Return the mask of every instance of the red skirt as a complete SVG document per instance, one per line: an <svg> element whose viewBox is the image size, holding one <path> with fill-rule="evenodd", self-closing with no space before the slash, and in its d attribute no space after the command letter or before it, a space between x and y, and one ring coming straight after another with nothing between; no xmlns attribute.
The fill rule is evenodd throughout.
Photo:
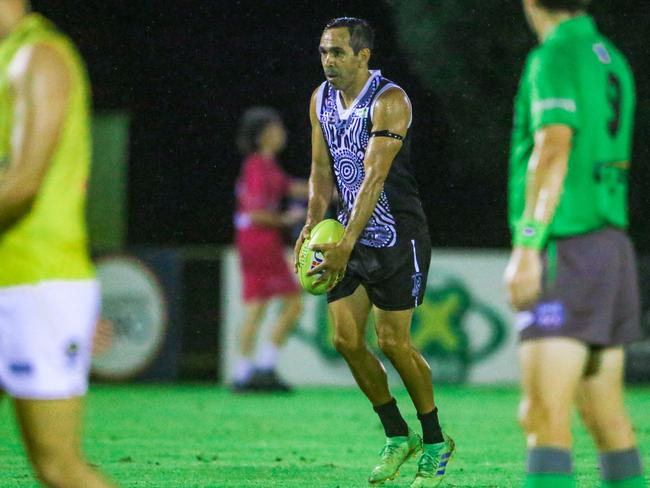
<svg viewBox="0 0 650 488"><path fill-rule="evenodd" d="M244 301L267 300L274 297L294 294L300 291L296 276L285 255L285 249L281 239L275 232L255 233L240 232L236 240L236 245L239 255L240 267L242 274L242 291Z"/></svg>

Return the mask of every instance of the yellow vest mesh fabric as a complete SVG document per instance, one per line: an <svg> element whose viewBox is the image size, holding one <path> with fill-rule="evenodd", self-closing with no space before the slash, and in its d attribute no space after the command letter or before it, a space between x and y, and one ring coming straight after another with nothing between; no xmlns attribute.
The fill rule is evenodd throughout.
<svg viewBox="0 0 650 488"><path fill-rule="evenodd" d="M76 49L69 40L44 18L37 14L28 14L12 33L0 43L0 181L4 170L10 163L13 102L8 82L8 68L15 54L23 46L43 43L53 47L60 53L70 68L72 80L69 96L69 109L59 138L37 197L29 213L7 231L0 235L0 287L16 286L50 280L72 280L93 278L94 272L87 248L87 233L85 219L86 189L91 160L91 144L89 112L89 84L83 63Z"/></svg>

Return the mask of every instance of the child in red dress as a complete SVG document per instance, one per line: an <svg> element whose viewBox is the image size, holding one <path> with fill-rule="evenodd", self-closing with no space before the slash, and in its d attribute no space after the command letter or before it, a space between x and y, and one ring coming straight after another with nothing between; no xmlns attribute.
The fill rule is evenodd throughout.
<svg viewBox="0 0 650 488"><path fill-rule="evenodd" d="M276 156L284 147L286 142L286 132L280 116L272 108L254 107L245 112L240 126L238 144L245 156L237 184L237 209L235 217L236 239L243 279L243 298L245 306L245 317L239 340L239 357L235 366L233 385L234 391L279 390L289 390L288 386L278 378L275 369L278 351L295 325L301 310L300 290L294 274L287 261L281 230L294 226L304 218L304 210L281 211L280 205L283 198L306 196L307 188L304 182L292 179L277 165ZM282 303L280 314L273 328L270 339L261 349L255 361L253 357L259 325L263 322L269 301L277 297Z"/></svg>

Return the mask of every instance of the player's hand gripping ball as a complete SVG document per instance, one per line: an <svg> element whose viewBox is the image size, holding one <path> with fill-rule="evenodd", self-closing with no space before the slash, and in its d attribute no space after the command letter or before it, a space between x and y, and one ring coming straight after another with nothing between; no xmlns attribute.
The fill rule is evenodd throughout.
<svg viewBox="0 0 650 488"><path fill-rule="evenodd" d="M336 220L332 219L325 219L319 223L311 230L309 238L304 241L301 247L298 260L298 274L301 287L310 294L319 295L326 293L332 284L334 277L325 282L314 285L314 282L321 277L322 273L318 273L309 277L307 273L314 268L322 263L324 257L322 252L311 250L310 246L314 244L321 244L336 243L340 241L343 236L345 228Z"/></svg>

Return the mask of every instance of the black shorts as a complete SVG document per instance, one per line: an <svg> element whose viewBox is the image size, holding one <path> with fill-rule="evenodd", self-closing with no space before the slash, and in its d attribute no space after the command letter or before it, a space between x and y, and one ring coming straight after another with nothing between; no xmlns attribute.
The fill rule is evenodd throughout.
<svg viewBox="0 0 650 488"><path fill-rule="evenodd" d="M388 248L373 248L357 243L354 247L343 280L327 294L328 304L353 294L360 284L364 286L372 304L383 310L394 311L412 309L421 304L424 296L431 256L431 244L428 234L424 233L418 237L410 239L401 239L395 246Z"/></svg>
<svg viewBox="0 0 650 488"><path fill-rule="evenodd" d="M606 228L588 234L551 241L544 255L544 286L542 297L533 309L518 313L517 318L520 339L525 340L549 337L567 337L576 339L591 346L618 346L643 338L640 323L640 302L635 253L630 240L624 232L613 228Z"/></svg>

